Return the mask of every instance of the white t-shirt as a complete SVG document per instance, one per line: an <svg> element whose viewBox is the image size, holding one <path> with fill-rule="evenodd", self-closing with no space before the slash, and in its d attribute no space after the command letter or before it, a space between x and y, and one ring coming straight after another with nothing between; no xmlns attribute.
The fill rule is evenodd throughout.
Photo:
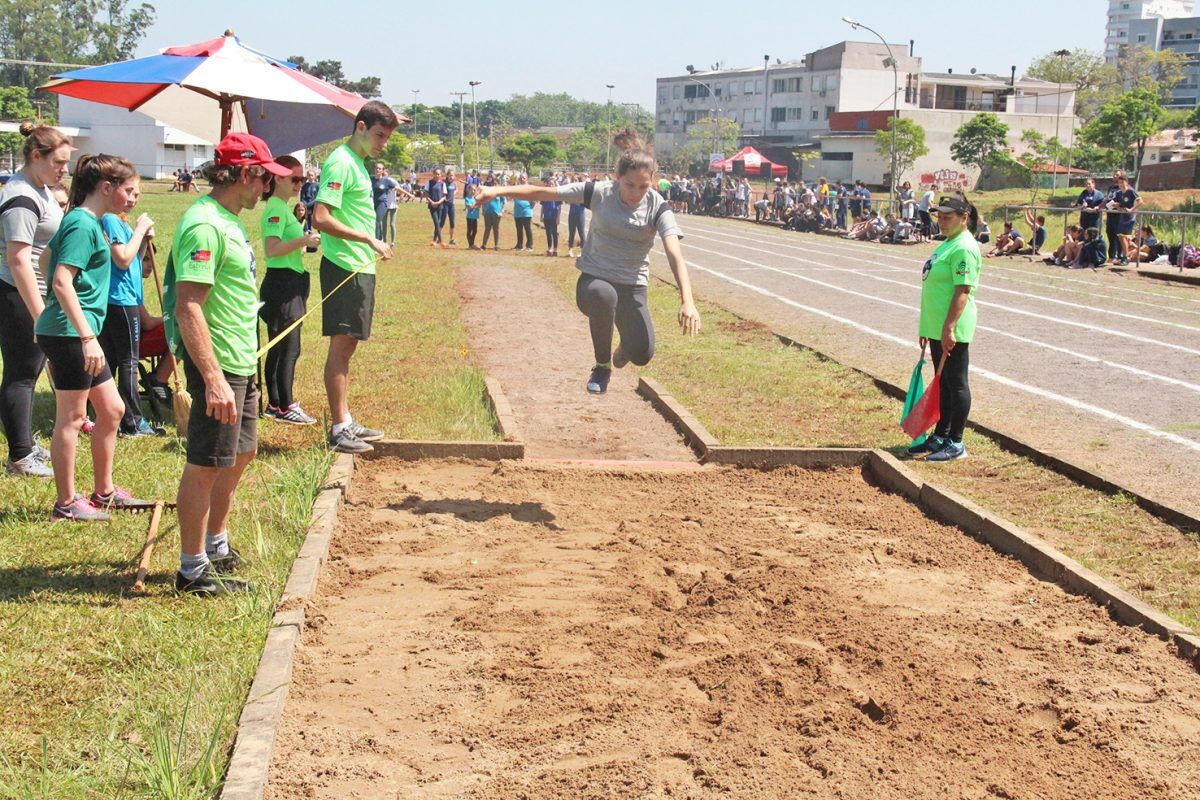
<svg viewBox="0 0 1200 800"><path fill-rule="evenodd" d="M49 186L38 188L27 181L23 173L19 172L13 175L0 192L0 241L0 279L9 285L16 286L7 259L7 242L17 242L31 245L31 262L37 279L39 290L44 294L46 290L46 277L37 266L42 252L61 224L63 214Z"/></svg>

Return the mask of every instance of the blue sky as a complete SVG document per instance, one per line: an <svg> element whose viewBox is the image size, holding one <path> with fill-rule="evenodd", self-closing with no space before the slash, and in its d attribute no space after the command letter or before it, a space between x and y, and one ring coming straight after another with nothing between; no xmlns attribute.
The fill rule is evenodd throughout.
<svg viewBox="0 0 1200 800"><path fill-rule="evenodd" d="M788 60L844 39L867 40L870 34L852 31L840 18L846 13L880 31L891 43L914 41L926 71L1007 72L1014 63L1020 72L1037 56L1060 48L1102 50L1107 6L1102 0L1012 0L977 14L971 2L937 4L891 0L856 0L846 3L799 0L739 6L727 3L655 3L619 0L585 3L455 0L390 2L293 0L287 3L248 3L244 0L204 0L201 14L194 3L157 2L158 18L138 52L147 56L162 47L213 38L229 26L246 42L281 58L298 53L313 61L328 57L342 61L348 76L379 75L387 102L409 104L415 88L422 102L449 104L451 91L469 91L468 80L480 80L477 99L506 98L515 93L562 92L601 102L607 98L606 84L614 84L613 100L653 106L655 77L681 73L687 64L742 66L759 65L764 54ZM780 8L765 20L760 16L765 8Z"/></svg>

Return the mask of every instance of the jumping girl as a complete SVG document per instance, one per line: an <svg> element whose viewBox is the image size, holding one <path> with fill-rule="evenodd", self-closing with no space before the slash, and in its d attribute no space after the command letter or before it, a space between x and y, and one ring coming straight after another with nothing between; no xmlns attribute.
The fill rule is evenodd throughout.
<svg viewBox="0 0 1200 800"><path fill-rule="evenodd" d="M592 210L590 229L577 266L581 273L576 288L577 307L588 317L596 362L586 383L589 393L605 393L614 367L620 368L631 362L639 366L647 365L654 353L654 331L647 305L647 289L649 278L649 253L656 235L660 237L679 290L681 302L678 320L685 335L694 335L700 330L700 317L693 300L688 272L679 243L682 233L667 202L652 189L658 168L652 152L635 131L625 130L613 139L621 154L617 163L617 180L591 181L554 187L523 185L502 190L507 196L528 201L555 201L581 203ZM481 203L499 195L501 189L486 187L479 193ZM614 323L622 339L614 352L612 345Z"/></svg>

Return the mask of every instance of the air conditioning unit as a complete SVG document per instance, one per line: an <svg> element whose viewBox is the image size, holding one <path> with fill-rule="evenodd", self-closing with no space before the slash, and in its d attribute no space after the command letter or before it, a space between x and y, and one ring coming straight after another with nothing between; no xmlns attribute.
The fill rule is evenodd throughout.
<svg viewBox="0 0 1200 800"><path fill-rule="evenodd" d="M827 92L825 91L827 90L822 90L818 93L820 97L826 97Z"/></svg>

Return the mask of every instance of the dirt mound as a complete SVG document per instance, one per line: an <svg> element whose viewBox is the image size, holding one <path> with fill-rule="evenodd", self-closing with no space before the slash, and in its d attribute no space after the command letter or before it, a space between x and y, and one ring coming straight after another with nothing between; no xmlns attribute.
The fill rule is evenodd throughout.
<svg viewBox="0 0 1200 800"><path fill-rule="evenodd" d="M1114 624L1100 608L1030 577L1022 567L865 482L857 471L707 469L697 472L639 472L533 466L366 461L309 616L272 772L269 798L799 798L1200 798L1200 678L1161 641Z"/></svg>

